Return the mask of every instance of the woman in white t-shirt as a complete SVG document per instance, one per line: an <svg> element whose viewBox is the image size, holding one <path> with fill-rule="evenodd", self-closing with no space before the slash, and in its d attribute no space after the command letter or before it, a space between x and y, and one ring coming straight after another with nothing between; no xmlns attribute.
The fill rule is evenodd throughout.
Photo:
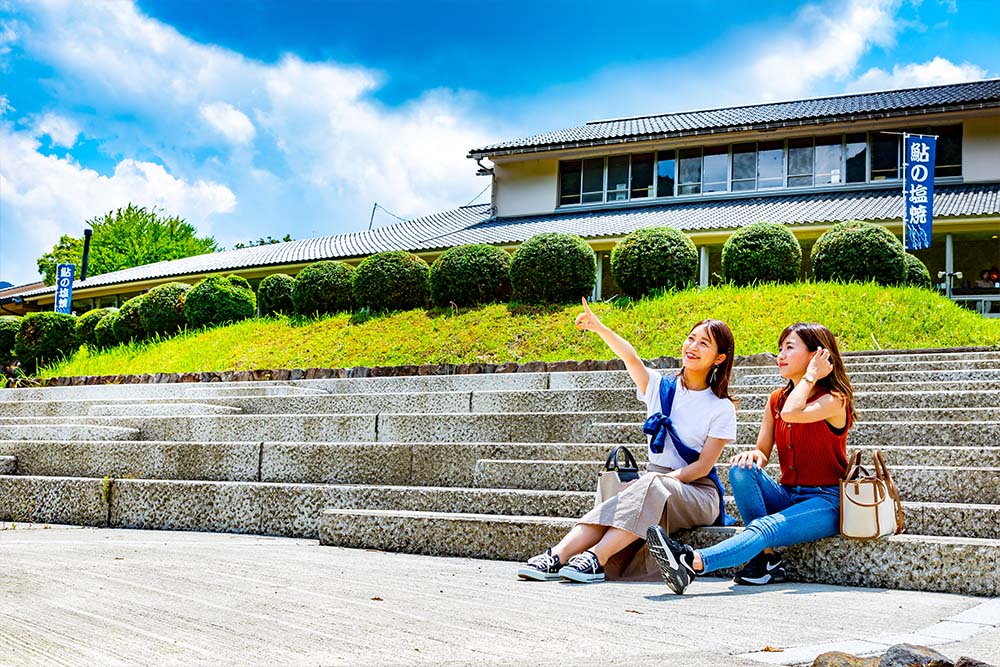
<svg viewBox="0 0 1000 667"><path fill-rule="evenodd" d="M650 435L647 472L612 498L587 513L559 543L527 561L517 572L520 578L535 580L568 580L587 584L611 579L660 580L660 569L645 547L646 529L658 524L669 533L680 529L725 522L721 488L713 469L724 447L736 439L736 407L728 389L734 354L734 337L723 321L707 319L695 324L681 346L681 372L665 376L645 366L631 345L599 321L583 299L584 312L576 318L576 328L596 332L623 361L637 388L637 397L646 403L648 418L643 430ZM661 388L669 395L673 384L673 402L661 403Z"/></svg>

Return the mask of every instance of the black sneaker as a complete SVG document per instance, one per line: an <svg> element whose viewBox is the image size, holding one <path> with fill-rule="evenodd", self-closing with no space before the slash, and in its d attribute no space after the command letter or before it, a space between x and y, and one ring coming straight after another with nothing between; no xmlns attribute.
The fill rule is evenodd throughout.
<svg viewBox="0 0 1000 667"><path fill-rule="evenodd" d="M605 578L604 568L600 564L597 556L592 551L588 550L570 558L566 565L559 570L559 576L567 580L579 583L592 583L603 582Z"/></svg>
<svg viewBox="0 0 1000 667"><path fill-rule="evenodd" d="M517 574L521 579L544 581L551 581L560 579L559 571L562 566L559 556L551 553L551 547L543 553L530 558L525 564L517 570Z"/></svg>
<svg viewBox="0 0 1000 667"><path fill-rule="evenodd" d="M771 583L779 583L785 581L786 574L782 558L777 554L769 554L761 552L750 561L742 568L735 573L734 582L743 585L765 585Z"/></svg>
<svg viewBox="0 0 1000 667"><path fill-rule="evenodd" d="M673 592L680 595L697 576L693 566L694 550L689 545L683 544L669 537L661 526L655 525L647 530L646 537L648 549L658 563L664 581Z"/></svg>

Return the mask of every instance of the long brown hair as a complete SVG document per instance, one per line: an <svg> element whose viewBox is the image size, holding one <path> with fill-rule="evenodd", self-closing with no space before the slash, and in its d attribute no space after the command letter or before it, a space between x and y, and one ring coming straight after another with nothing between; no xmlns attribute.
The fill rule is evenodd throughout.
<svg viewBox="0 0 1000 667"><path fill-rule="evenodd" d="M717 397L730 400L735 404L739 402L729 393L730 376L733 366L735 345L733 333L724 321L712 319L705 319L698 322L691 327L689 334L703 324L717 347L717 354L723 354L727 357L722 363L714 366L708 377L710 388ZM677 375L684 381L684 371L683 366Z"/></svg>
<svg viewBox="0 0 1000 667"><path fill-rule="evenodd" d="M850 425L857 420L857 413L854 406L853 389L835 336L829 329L819 323L808 323L798 322L785 328L779 337L778 345L779 349L787 337L792 334L796 334L810 352L814 352L821 346L830 352L830 361L832 365L832 373L816 381L816 387L823 387L830 393L844 401L848 412ZM783 395L788 396L794 386L790 380Z"/></svg>

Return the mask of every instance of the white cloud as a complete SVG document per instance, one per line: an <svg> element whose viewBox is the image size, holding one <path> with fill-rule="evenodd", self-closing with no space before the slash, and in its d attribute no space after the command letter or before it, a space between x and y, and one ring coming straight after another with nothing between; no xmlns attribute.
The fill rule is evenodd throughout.
<svg viewBox="0 0 1000 667"><path fill-rule="evenodd" d="M215 102L208 104L204 104L199 107L199 113L203 119L229 141L235 144L244 144L252 141L256 133L256 129L251 121L245 114L228 103L222 102Z"/></svg>
<svg viewBox="0 0 1000 667"><path fill-rule="evenodd" d="M871 68L849 85L850 91L865 91L914 87L949 84L982 79L988 74L985 69L968 62L957 65L942 57L938 56L925 63L913 63L894 66L891 74L880 68Z"/></svg>
<svg viewBox="0 0 1000 667"><path fill-rule="evenodd" d="M80 131L79 125L71 119L49 112L37 118L34 124L34 133L36 137L48 135L54 145L71 149L75 144Z"/></svg>

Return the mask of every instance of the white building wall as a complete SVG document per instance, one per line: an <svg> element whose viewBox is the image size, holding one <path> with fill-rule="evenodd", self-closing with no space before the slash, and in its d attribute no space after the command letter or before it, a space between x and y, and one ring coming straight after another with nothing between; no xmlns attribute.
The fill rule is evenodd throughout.
<svg viewBox="0 0 1000 667"><path fill-rule="evenodd" d="M556 209L558 194L558 160L552 159L529 160L494 164L494 171L496 194L494 203L497 209L497 215L503 217L551 213Z"/></svg>
<svg viewBox="0 0 1000 667"><path fill-rule="evenodd" d="M964 182L996 181L1000 179L1000 116L991 116L965 120L963 131L963 167L962 171Z"/></svg>

